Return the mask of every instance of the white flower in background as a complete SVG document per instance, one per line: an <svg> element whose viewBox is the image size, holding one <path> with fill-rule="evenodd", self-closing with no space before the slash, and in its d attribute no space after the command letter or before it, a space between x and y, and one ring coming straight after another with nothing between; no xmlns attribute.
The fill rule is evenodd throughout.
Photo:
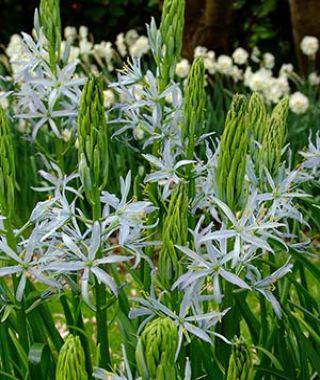
<svg viewBox="0 0 320 380"><path fill-rule="evenodd" d="M85 26L80 26L79 31L80 40L81 39L87 39L88 35L88 28Z"/></svg>
<svg viewBox="0 0 320 380"><path fill-rule="evenodd" d="M250 85L251 79L253 75L252 68L249 66L247 66L244 73L244 85L248 87L250 87Z"/></svg>
<svg viewBox="0 0 320 380"><path fill-rule="evenodd" d="M113 91L109 89L103 91L104 99L104 107L106 108L110 108L115 102L115 96Z"/></svg>
<svg viewBox="0 0 320 380"><path fill-rule="evenodd" d="M132 46L130 46L129 50L130 54L134 57L138 57L143 55L147 53L150 49L149 42L148 38L145 36L140 36Z"/></svg>
<svg viewBox="0 0 320 380"><path fill-rule="evenodd" d="M24 50L23 45L23 41L20 35L18 34L13 34L10 39L9 43L6 49L6 54L11 58L15 56L19 56L19 55L23 54Z"/></svg>
<svg viewBox="0 0 320 380"><path fill-rule="evenodd" d="M75 46L71 46L70 49L68 60L68 63L74 62L78 60L79 58L80 52L80 48Z"/></svg>
<svg viewBox="0 0 320 380"><path fill-rule="evenodd" d="M100 73L98 68L95 64L91 64L93 65L90 65L91 74L96 75L94 76L99 76Z"/></svg>
<svg viewBox="0 0 320 380"><path fill-rule="evenodd" d="M260 57L261 53L258 47L255 46L252 51L251 56L252 61L256 63L259 63L260 61Z"/></svg>
<svg viewBox="0 0 320 380"><path fill-rule="evenodd" d="M64 142L68 142L70 139L72 135L72 133L69 129L65 128L62 132L62 137L64 141Z"/></svg>
<svg viewBox="0 0 320 380"><path fill-rule="evenodd" d="M80 53L80 54L85 55L90 55L92 52L93 44L91 42L86 39L81 39L79 43Z"/></svg>
<svg viewBox="0 0 320 380"><path fill-rule="evenodd" d="M268 103L269 102L270 102L275 104L279 102L282 97L289 92L289 85L287 80L286 77L280 77L278 78L271 78L267 84L267 85L264 90L263 94Z"/></svg>
<svg viewBox="0 0 320 380"><path fill-rule="evenodd" d="M237 82L242 79L243 73L243 71L236 66L233 66L230 73L231 76L234 81Z"/></svg>
<svg viewBox="0 0 320 380"><path fill-rule="evenodd" d="M246 64L248 60L249 54L246 50L240 47L236 49L235 48L234 54L233 52L232 57L235 63L239 65L241 65Z"/></svg>
<svg viewBox="0 0 320 380"><path fill-rule="evenodd" d="M203 57L205 69L209 72L209 74L213 75L216 71L215 55L214 51L208 51L206 55L206 56Z"/></svg>
<svg viewBox="0 0 320 380"><path fill-rule="evenodd" d="M290 92L290 88L289 83L287 77L279 77L275 80L277 80L277 84L283 93L284 94L288 94Z"/></svg>
<svg viewBox="0 0 320 380"><path fill-rule="evenodd" d="M268 69L272 69L274 67L275 63L275 58L273 54L266 52L263 56L263 62L264 66Z"/></svg>
<svg viewBox="0 0 320 380"><path fill-rule="evenodd" d="M285 63L287 64L282 64L282 65L279 71L279 76L285 76L285 78L289 74L293 73L294 69L293 65L290 63Z"/></svg>
<svg viewBox="0 0 320 380"><path fill-rule="evenodd" d="M199 57L204 57L206 56L208 51L206 47L201 46L197 46L194 51L194 58Z"/></svg>
<svg viewBox="0 0 320 380"><path fill-rule="evenodd" d="M117 35L116 39L115 44L119 53L122 57L125 57L127 54L127 46L126 48L124 33L121 33Z"/></svg>
<svg viewBox="0 0 320 380"><path fill-rule="evenodd" d="M139 36L138 32L134 29L130 29L125 35L125 41L127 44L129 46L135 43L139 37Z"/></svg>
<svg viewBox="0 0 320 380"><path fill-rule="evenodd" d="M310 73L308 77L308 82L309 80L310 85L314 86L318 86L320 83L320 76L318 76L316 72L311 72L313 73Z"/></svg>
<svg viewBox="0 0 320 380"><path fill-rule="evenodd" d="M145 133L142 127L138 125L137 127L133 129L133 137L137 140L143 140L145 136Z"/></svg>
<svg viewBox="0 0 320 380"><path fill-rule="evenodd" d="M217 70L217 71L221 73L226 75L230 75L233 67L232 58L226 55L220 55L217 60L217 66L216 64Z"/></svg>
<svg viewBox="0 0 320 380"><path fill-rule="evenodd" d="M28 130L28 125L26 121L27 120L21 119L19 119L19 121L18 128L17 128L20 133L26 133Z"/></svg>
<svg viewBox="0 0 320 380"><path fill-rule="evenodd" d="M298 91L296 92L290 96L289 103L289 107L291 110L293 112L297 114L302 114L306 112L309 106L309 101L307 97L303 94L300 92Z"/></svg>
<svg viewBox="0 0 320 380"><path fill-rule="evenodd" d="M312 56L316 54L319 48L319 41L316 37L312 36L305 36L302 40L300 44L301 51L306 55L308 56Z"/></svg>
<svg viewBox="0 0 320 380"><path fill-rule="evenodd" d="M100 58L104 58L105 52L105 41L102 41L98 44L94 44L93 49L94 53Z"/></svg>
<svg viewBox="0 0 320 380"><path fill-rule="evenodd" d="M60 56L64 56L63 55L66 49L67 44L65 40L62 40L60 46Z"/></svg>
<svg viewBox="0 0 320 380"><path fill-rule="evenodd" d="M8 55L11 66L13 72L13 76L16 80L16 75L20 72L21 68L20 62L24 61L25 62L29 61L29 59L26 53L25 48L23 41L23 40L20 35L16 34L13 34L10 39L10 41L6 49L6 54Z"/></svg>
<svg viewBox="0 0 320 380"><path fill-rule="evenodd" d="M190 64L188 60L184 58L179 62L177 63L176 68L176 75L181 78L186 78L190 70Z"/></svg>
<svg viewBox="0 0 320 380"><path fill-rule="evenodd" d="M114 56L114 50L110 41L106 42L107 41L102 41L98 44L95 44L93 48L95 54L98 58L103 59L104 59L107 64L108 68L109 71L113 70L112 60Z"/></svg>
<svg viewBox="0 0 320 380"><path fill-rule="evenodd" d="M4 109L8 108L9 106L9 102L5 93L6 92L0 91L0 107Z"/></svg>
<svg viewBox="0 0 320 380"><path fill-rule="evenodd" d="M251 90L256 91L263 92L266 87L268 84L272 77L272 73L271 71L266 69L267 68L262 68L257 71L251 75L247 77L247 81L248 85L251 89Z"/></svg>
<svg viewBox="0 0 320 380"><path fill-rule="evenodd" d="M64 36L66 40L71 42L71 43L76 39L77 35L77 31L75 27L67 26L64 30Z"/></svg>

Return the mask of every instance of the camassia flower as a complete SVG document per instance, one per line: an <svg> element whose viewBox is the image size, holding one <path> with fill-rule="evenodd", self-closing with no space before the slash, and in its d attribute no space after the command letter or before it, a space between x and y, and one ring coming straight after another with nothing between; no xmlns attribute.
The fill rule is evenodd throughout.
<svg viewBox="0 0 320 380"><path fill-rule="evenodd" d="M136 227L142 226L147 215L156 209L151 202L143 201L137 201L135 202L128 200L128 197L131 185L131 172L129 171L125 179L120 178L121 194L121 200L114 195L106 191L102 191L101 201L104 205L103 210L103 224L104 228L109 227L110 231L109 233L119 230L119 234L118 238L120 245L130 241L130 238Z"/></svg>
<svg viewBox="0 0 320 380"><path fill-rule="evenodd" d="M304 158L303 167L311 171L312 174L315 174L315 176L319 176L320 174L320 132L318 131L315 138L315 143L312 142L312 136L310 133L308 149L304 151L299 152Z"/></svg>
<svg viewBox="0 0 320 380"><path fill-rule="evenodd" d="M142 156L152 164L158 170L149 174L145 178L145 182L157 182L159 185L164 187L162 194L163 199L166 199L169 195L172 189L180 182L180 178L177 172L178 169L194 162L193 160L181 160L176 162L176 158L179 153L172 153L170 141L167 141L164 146L162 156L162 160L150 154L143 154Z"/></svg>
<svg viewBox="0 0 320 380"><path fill-rule="evenodd" d="M227 204L216 198L214 200L226 219L227 228L212 232L208 234L203 238L203 242L214 240L228 239L233 238L232 267L236 267L237 263L246 257L243 250L244 244L246 244L255 249L261 249L270 252L274 251L267 241L270 232L274 231L277 228L283 226L283 224L276 222L271 222L266 219L259 220L255 217L260 214L257 211L257 193L253 192L249 198L245 208L241 213L240 216L234 214ZM269 231L268 235L264 234Z"/></svg>
<svg viewBox="0 0 320 380"><path fill-rule="evenodd" d="M65 249L64 249L63 260L57 260L47 266L47 270L56 273L66 273L81 272L81 293L84 301L91 306L89 294L89 284L90 276L96 277L98 281L102 283L115 294L117 294L117 287L112 278L101 266L107 264L119 263L121 262L128 261L131 257L118 255L109 255L98 258L96 257L101 247L101 227L99 222L95 222L92 227L91 238L88 243L83 243L81 247L80 247L73 241L71 237L66 234L61 235Z"/></svg>
<svg viewBox="0 0 320 380"><path fill-rule="evenodd" d="M9 266L4 266L0 268L0 277L4 277L10 275L20 275L19 283L16 289L16 297L17 301L21 301L23 297L26 285L27 277L33 277L38 281L46 285L57 289L61 288L60 283L48 275L47 260L46 256L42 256L40 252L36 252L39 247L39 244L42 234L39 228L35 228L28 240L25 248L17 247L19 251L15 252L12 248L11 249L4 238L0 238L0 252L6 255L0 257L1 260L5 261L14 262L14 264Z"/></svg>
<svg viewBox="0 0 320 380"><path fill-rule="evenodd" d="M152 295L147 298L132 298L133 301L141 305L142 307L134 308L130 311L129 318L144 317L148 317L139 325L139 331L141 331L146 324L148 322L156 316L164 316L168 317L174 321L178 328L178 337L179 335L178 345L176 353L176 359L177 359L181 348L184 335L189 342L190 340L189 333L208 343L213 344L210 335L216 335L223 338L221 335L216 333L211 330L211 327L216 325L228 311L230 309L226 309L222 312L216 311L192 315L192 298L192 293L187 290L180 305L179 315L171 310Z"/></svg>
<svg viewBox="0 0 320 380"><path fill-rule="evenodd" d="M203 254L193 251L186 247L176 246L179 250L189 258L188 272L180 276L173 286L173 289L179 287L183 289L189 286L198 286L201 288L204 282L207 278L211 278L213 285L214 298L217 303L221 303L222 297L220 282L220 278L241 288L249 290L252 288L236 274L231 272L230 270L225 269L226 265L232 258L232 253L224 255L219 252L213 244L206 244ZM222 244L226 247L226 239Z"/></svg>

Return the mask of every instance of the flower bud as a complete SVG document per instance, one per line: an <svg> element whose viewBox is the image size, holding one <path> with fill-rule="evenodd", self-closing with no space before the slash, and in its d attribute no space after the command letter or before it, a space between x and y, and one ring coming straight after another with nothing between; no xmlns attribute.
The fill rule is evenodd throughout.
<svg viewBox="0 0 320 380"><path fill-rule="evenodd" d="M235 211L239 211L245 202L243 198L243 187L246 164L246 158L249 145L249 130L247 124L247 106L246 97L236 94L227 115L224 131L221 140L220 150L218 159L217 172L218 193L221 200L228 204L231 209Z"/></svg>
<svg viewBox="0 0 320 380"><path fill-rule="evenodd" d="M85 369L85 355L78 336L69 335L66 340L59 353L56 371L56 380L87 380L88 376Z"/></svg>
<svg viewBox="0 0 320 380"><path fill-rule="evenodd" d="M138 370L143 380L152 379L158 380L171 379L176 379L177 375L175 362L175 358L178 342L178 332L175 324L170 318L157 318L147 324L138 341L136 352L136 359Z"/></svg>
<svg viewBox="0 0 320 380"><path fill-rule="evenodd" d="M40 8L40 20L45 36L48 41L49 47L48 45L49 59L51 68L55 73L56 65L58 62L60 54L61 38L61 29L60 6L60 0L41 0L39 10Z"/></svg>
<svg viewBox="0 0 320 380"><path fill-rule="evenodd" d="M163 61L160 67L160 76L161 80L160 91L164 90L174 76L177 62L180 58L182 46L184 23L185 0L165 0L163 4L162 16L161 20L160 29L164 48L163 53Z"/></svg>
<svg viewBox="0 0 320 380"><path fill-rule="evenodd" d="M159 256L158 275L157 279L160 286L166 289L170 289L173 284L182 273L182 269L179 260L178 253L174 245L178 244L183 246L187 244L188 235L188 199L186 191L186 185L181 181L172 193L167 212L164 218L162 236L162 244Z"/></svg>
<svg viewBox="0 0 320 380"><path fill-rule="evenodd" d="M247 346L243 338L236 338L233 344L232 351L229 361L228 370L226 380L245 380L253 378L253 366L252 355L250 350Z"/></svg>
<svg viewBox="0 0 320 380"><path fill-rule="evenodd" d="M79 168L82 173L81 177L85 190L89 192L89 184L92 192L96 193L107 185L109 167L108 162L109 158L108 137L108 129L105 115L104 104L104 97L102 87L102 78L90 77L83 90L81 98L80 109L78 123L78 129L79 147L78 151L79 163ZM87 197L90 198L90 194L86 193Z"/></svg>

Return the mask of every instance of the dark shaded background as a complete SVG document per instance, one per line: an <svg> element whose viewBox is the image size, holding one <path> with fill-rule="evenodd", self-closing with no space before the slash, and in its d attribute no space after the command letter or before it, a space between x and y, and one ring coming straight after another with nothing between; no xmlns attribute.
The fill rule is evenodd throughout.
<svg viewBox="0 0 320 380"><path fill-rule="evenodd" d="M218 53L225 52L230 52L237 46L248 48L258 45L264 51L270 51L278 57L277 61L294 61L294 52L289 7L288 0L233 0L231 22L228 28L227 46L216 49ZM124 32L131 28L135 28L141 33L145 33L145 25L153 15L158 21L160 17L161 0L61 0L61 13L63 26L69 25L76 26L84 25L88 26L96 41L103 39L113 41L119 32ZM32 28L34 10L38 4L39 0L0 0L1 7L0 20L0 44L6 45L11 34L23 31L30 32ZM201 8L206 0L197 0L196 4ZM191 0L186 0L188 12L188 1L191 5Z"/></svg>
<svg viewBox="0 0 320 380"><path fill-rule="evenodd" d="M145 31L145 23L150 21L151 14L158 18L160 6L156 0L60 0L62 22L63 26L69 25L74 26L87 25L97 41L103 39L112 41L119 32L126 31L131 28L137 28L141 33ZM32 28L34 11L39 4L39 0L0 0L1 7L0 20L0 42L5 45L12 34L22 31L30 32Z"/></svg>

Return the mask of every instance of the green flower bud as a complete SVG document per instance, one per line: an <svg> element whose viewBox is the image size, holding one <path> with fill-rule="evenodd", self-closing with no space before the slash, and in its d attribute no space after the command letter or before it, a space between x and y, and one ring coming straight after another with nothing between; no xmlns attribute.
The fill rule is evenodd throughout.
<svg viewBox="0 0 320 380"><path fill-rule="evenodd" d="M250 128L253 141L261 144L266 133L268 128L268 116L266 108L264 101L262 97L258 92L254 92L251 96L248 102L248 127ZM252 149L253 153L257 151L257 146L254 144L252 144Z"/></svg>
<svg viewBox="0 0 320 380"><path fill-rule="evenodd" d="M160 286L166 289L170 289L172 285L182 273L182 269L179 260L178 252L174 246L176 244L183 246L187 244L188 234L188 200L185 183L180 182L176 189L172 192L166 215L164 216L162 235L162 244L159 256L158 272L158 276L157 278Z"/></svg>
<svg viewBox="0 0 320 380"><path fill-rule="evenodd" d="M81 178L88 200L96 199L92 194L98 193L101 189L105 188L108 180L109 160L108 137L108 130L103 103L103 86L101 78L94 77L90 77L85 86L82 93L78 122L79 150L78 148L79 166L80 174L82 173Z"/></svg>
<svg viewBox="0 0 320 380"><path fill-rule="evenodd" d="M246 344L243 338L236 338L233 343L232 352L229 361L228 370L226 380L246 380L244 379L251 380L253 377L253 365L252 354L250 350Z"/></svg>
<svg viewBox="0 0 320 380"><path fill-rule="evenodd" d="M69 335L66 340L59 353L56 371L56 380L87 380L88 376L85 370L85 355L78 336Z"/></svg>
<svg viewBox="0 0 320 380"><path fill-rule="evenodd" d="M276 105L272 112L271 116L261 143L261 148L258 155L259 175L264 177L264 168L267 168L271 175L275 176L277 174L281 162L282 150L284 146L286 135L286 122L288 114L288 97L285 97Z"/></svg>
<svg viewBox="0 0 320 380"><path fill-rule="evenodd" d="M161 79L160 90L163 91L175 74L176 63L180 58L182 46L184 25L185 0L165 0L163 5L162 16L160 27L160 32L162 37L162 41L164 46L163 59L160 66L160 77Z"/></svg>
<svg viewBox="0 0 320 380"><path fill-rule="evenodd" d="M178 343L178 332L175 324L170 318L157 318L147 324L140 337L136 349L136 360L139 373L142 377L143 380L151 380L177 379L177 372L175 362L175 355Z"/></svg>
<svg viewBox="0 0 320 380"><path fill-rule="evenodd" d="M10 219L13 217L15 209L15 196L16 174L15 164L14 149L11 135L7 119L4 110L0 109L0 214Z"/></svg>
<svg viewBox="0 0 320 380"><path fill-rule="evenodd" d="M194 61L188 76L185 94L183 131L183 137L185 141L187 138L186 159L193 159L195 141L202 133L204 118L206 96L205 89L205 69L202 57L197 57Z"/></svg>
<svg viewBox="0 0 320 380"><path fill-rule="evenodd" d="M236 95L233 100L231 107L227 115L224 131L222 135L217 168L217 180L219 197L223 201L234 211L239 211L244 203L243 194L243 186L245 173L247 152L249 148L249 130L247 126L247 105L246 98L241 95Z"/></svg>
<svg viewBox="0 0 320 380"><path fill-rule="evenodd" d="M60 6L60 0L40 0L40 23L43 28L44 34L48 41L49 46L48 47L49 57L51 69L55 72L56 68L56 64L58 63L60 55L61 37L61 29Z"/></svg>

